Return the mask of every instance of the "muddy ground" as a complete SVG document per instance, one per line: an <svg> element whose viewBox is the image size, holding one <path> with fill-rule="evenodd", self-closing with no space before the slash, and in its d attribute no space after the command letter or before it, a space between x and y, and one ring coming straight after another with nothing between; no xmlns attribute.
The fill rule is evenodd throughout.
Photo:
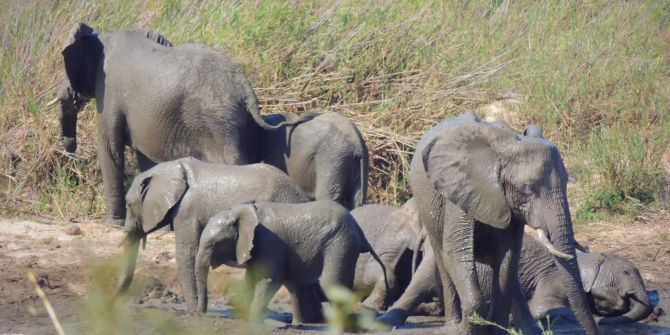
<svg viewBox="0 0 670 335"><path fill-rule="evenodd" d="M56 333L41 300L26 275L27 271L35 273L64 328L66 334L86 334L98 332L113 334L137 333L150 334L210 333L215 330L236 333L249 333L243 322L233 318L231 305L224 292L236 293L230 284L241 278L241 271L227 268L218 269L212 277L211 313L204 317L185 317L180 288L176 279L176 265L174 259L174 239L171 233L161 231L148 239L146 250L141 250L133 297L127 301L109 305L109 290L113 285L113 267L107 266L121 250L117 247L123 236L122 230L91 223L78 223L65 225L52 224L46 220L33 221L0 219L0 334L52 334ZM630 223L603 223L577 226L577 239L595 251L611 251L626 257L639 266L648 288L658 290L660 294L661 308L670 313L670 214ZM262 327L267 333L288 334L319 333L325 329L325 325L290 326L290 307L286 292L281 290L270 305L270 317ZM666 313L637 324L614 327L601 327L602 334L670 334L670 318ZM440 333L440 317L411 317L408 325L391 332L409 334ZM555 334L579 334L576 325L562 323L551 326Z"/></svg>

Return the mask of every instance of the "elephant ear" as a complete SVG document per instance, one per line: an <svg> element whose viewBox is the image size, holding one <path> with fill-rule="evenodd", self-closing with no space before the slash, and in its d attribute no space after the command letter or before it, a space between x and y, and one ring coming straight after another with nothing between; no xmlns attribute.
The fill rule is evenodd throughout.
<svg viewBox="0 0 670 335"><path fill-rule="evenodd" d="M143 180L140 185L140 190L142 202L141 215L143 232L148 233L158 228L169 212L182 198L187 188L187 182L184 168L180 163L174 162L162 164L154 167L148 177Z"/></svg>
<svg viewBox="0 0 670 335"><path fill-rule="evenodd" d="M394 211L391 215L390 220L398 221L400 225L409 229L413 236L418 236L422 229L421 222L420 224L418 209L414 198L410 198L409 200L398 209Z"/></svg>
<svg viewBox="0 0 670 335"><path fill-rule="evenodd" d="M248 205L237 206L235 212L237 217L238 233L238 237L236 245L236 260L239 265L243 265L251 259L251 252L254 246L254 240L256 227L260 224L257 215L256 207L252 204Z"/></svg>
<svg viewBox="0 0 670 335"><path fill-rule="evenodd" d="M422 152L423 165L428 179L436 191L458 206L466 213L476 220L498 229L506 229L511 221L511 211L507 203L499 178L501 167L498 156L492 145L506 137L513 136L504 131L481 122L470 122L446 129L440 134L431 139Z"/></svg>
<svg viewBox="0 0 670 335"><path fill-rule="evenodd" d="M535 124L530 124L523 132L523 136L533 137L537 138L544 139L543 131L542 130L539 126Z"/></svg>
<svg viewBox="0 0 670 335"><path fill-rule="evenodd" d="M591 292L592 289L603 264L605 261L605 255L598 253L587 253L576 250L578 265L583 286L585 292Z"/></svg>
<svg viewBox="0 0 670 335"><path fill-rule="evenodd" d="M79 23L72 28L69 34L68 40L62 52L66 73L71 86L74 90L85 98L94 97L95 87L96 70L102 54L103 47L94 30L86 24Z"/></svg>

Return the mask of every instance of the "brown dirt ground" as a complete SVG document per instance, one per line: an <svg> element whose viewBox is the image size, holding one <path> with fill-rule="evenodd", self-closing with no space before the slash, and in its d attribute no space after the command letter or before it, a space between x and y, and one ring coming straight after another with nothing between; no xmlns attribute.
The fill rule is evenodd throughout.
<svg viewBox="0 0 670 335"><path fill-rule="evenodd" d="M124 235L120 229L89 223L80 223L81 235L68 235L72 225L60 225L46 222L0 219L0 334L54 334L55 330L38 295L26 275L27 270L35 273L68 334L87 334L93 332L90 313L105 314L91 297L96 278L109 279L101 265L120 253L118 245ZM132 333L163 334L170 328L176 329L175 333L207 333L213 329L244 333L248 331L241 322L232 318L231 308L222 292L231 280L241 278L242 271L226 268L217 270L218 274L213 276L210 314L204 317L185 317L179 286L176 279L176 265L174 259L174 238L170 232L158 232L148 239L146 250L141 250L137 274L134 283L136 293L125 310L126 318L97 321L108 334ZM670 313L670 214L666 213L627 223L598 223L577 226L577 239L595 251L615 252L629 259L639 267L649 289L657 289L661 296L661 307ZM306 325L299 328L285 325L290 319L288 298L285 291L281 291L270 305L271 313L262 330L268 333L287 334L320 333L326 328L322 325ZM602 334L670 334L670 318L665 314L657 319L627 326L601 327ZM426 334L440 332L440 319L433 317L412 317L409 324L392 332L410 334ZM554 324L554 334L569 334L580 333L575 325ZM171 321L160 319L161 315L171 316ZM103 294L97 299L105 299ZM107 287L113 282L108 280Z"/></svg>

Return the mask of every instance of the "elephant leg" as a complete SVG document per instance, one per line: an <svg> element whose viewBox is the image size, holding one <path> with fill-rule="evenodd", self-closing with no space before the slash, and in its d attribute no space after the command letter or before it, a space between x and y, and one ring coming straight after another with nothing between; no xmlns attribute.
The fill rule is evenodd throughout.
<svg viewBox="0 0 670 335"><path fill-rule="evenodd" d="M493 274L497 274L497 280L493 282L492 313L492 321L505 328L509 328L509 316L512 304L515 297L515 292L518 281L517 277L518 269L518 262L520 255L521 247L521 243L523 236L523 225L514 225L504 232L497 234L499 243L496 252L496 263L494 266ZM495 328L494 332L502 334L500 329Z"/></svg>
<svg viewBox="0 0 670 335"><path fill-rule="evenodd" d="M281 285L277 279L269 278L263 278L255 282L254 288L254 292L249 311L250 315L249 316L251 321L260 321L264 319L266 309L270 301L279 289Z"/></svg>
<svg viewBox="0 0 670 335"><path fill-rule="evenodd" d="M176 255L175 255L178 268L178 274L183 290L184 298L188 313L191 314L195 312L198 304L197 297L197 292L195 272L195 259L199 241L200 233L197 222L174 222L175 233Z"/></svg>
<svg viewBox="0 0 670 335"><path fill-rule="evenodd" d="M319 283L324 293L327 293L328 289L334 286L343 286L349 289L353 288L354 279L356 264L359 254L359 248L352 248L350 244L340 243L335 243L326 249L323 262L324 266L320 277L319 278Z"/></svg>
<svg viewBox="0 0 670 335"><path fill-rule="evenodd" d="M314 194L315 199L320 200L328 199L337 202L349 210L353 209L353 204L349 204L345 193L347 189L347 181L343 173L347 170L334 163L332 157L328 157L326 162L319 161L316 165L316 178Z"/></svg>
<svg viewBox="0 0 670 335"><path fill-rule="evenodd" d="M318 291L318 285L296 285L292 284L287 286L291 295L291 299L293 304L293 319L292 323L296 325L304 323L319 323L324 321L321 303Z"/></svg>
<svg viewBox="0 0 670 335"><path fill-rule="evenodd" d="M470 320L473 315L485 316L487 312L479 284L474 257L474 222L463 213L463 218L446 218L445 221L453 221L445 223L445 229L449 226L451 231L445 231L442 243L444 247L439 256L435 251L436 261L440 255L445 266L445 273L441 278L451 278L460 303L462 319L457 326L459 334L483 334L487 333L486 327L473 325ZM443 291L446 297L450 289L447 280L443 280Z"/></svg>
<svg viewBox="0 0 670 335"><path fill-rule="evenodd" d="M388 306L389 301L394 295L397 288L397 279L392 267L388 265L388 263L385 264L387 270L386 277L386 282L380 266L374 261L374 269L371 274L372 278L375 278L372 293L362 302L364 307L377 311L384 309ZM386 289L386 283L388 281L389 290Z"/></svg>
<svg viewBox="0 0 670 335"><path fill-rule="evenodd" d="M105 224L123 226L125 217L124 167L125 153L125 144L123 134L123 130L124 124L120 122L107 122L103 117L111 118L114 116L103 116L104 112L98 116L100 127L98 134L98 139L97 152L102 174L106 208L106 215Z"/></svg>
<svg viewBox="0 0 670 335"><path fill-rule="evenodd" d="M431 248L427 246L424 256L405 291L397 301L390 307L386 313L379 317L380 321L393 326L399 326L403 325L410 314L420 303L430 301L440 290L439 286L440 280L434 257Z"/></svg>
<svg viewBox="0 0 670 335"><path fill-rule="evenodd" d="M516 327L520 328L523 334L529 334L533 335L542 334L542 332L536 320L535 320L530 312L529 303L526 299L519 281L515 279L514 286L514 294L512 306L513 321Z"/></svg>

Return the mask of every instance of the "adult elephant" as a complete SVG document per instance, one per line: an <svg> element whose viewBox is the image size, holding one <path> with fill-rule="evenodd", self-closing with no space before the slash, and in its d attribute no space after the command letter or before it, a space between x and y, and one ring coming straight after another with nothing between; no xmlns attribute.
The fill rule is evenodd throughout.
<svg viewBox="0 0 670 335"><path fill-rule="evenodd" d="M419 210L420 220L427 232L442 281L444 300L461 308L447 312L447 325L452 325L457 333L474 334L486 333L488 329L471 323L471 317L476 313L504 327L509 326L510 301L516 300L517 306L527 304L520 292L517 275L524 223L542 231L554 247L559 271L569 292L568 299L581 325L588 334L597 334L598 330L584 293L575 256L575 243L566 190L568 176L557 147L542 138L523 136L482 121L473 113L469 112L453 119L440 123L424 135L417 147L411 164L410 181ZM477 263L490 264L492 269L491 306L486 304L476 269Z"/></svg>
<svg viewBox="0 0 670 335"><path fill-rule="evenodd" d="M136 150L140 169L145 170L157 163L190 156L207 161L236 165L258 162L258 140L260 127L270 130L283 125L270 126L260 116L257 98L241 67L231 59L217 50L203 45L185 45L174 47L160 34L144 30L130 30L99 34L86 24L80 23L73 27L62 52L67 79L57 97L61 104L61 121L62 137L66 152L76 151L76 128L77 114L88 100L95 98L97 103L98 135L97 149L103 178L107 222L122 225L125 214L123 181L124 153L126 145Z"/></svg>
<svg viewBox="0 0 670 335"><path fill-rule="evenodd" d="M297 182L306 193L319 200L329 199L337 202L350 210L365 204L369 171L368 150L363 137L353 122L336 113L309 113L315 118L294 126L284 126L279 130L262 131L261 146L261 159L285 172ZM263 117L268 124L279 125L287 121L295 121L301 118L295 113L270 114Z"/></svg>

